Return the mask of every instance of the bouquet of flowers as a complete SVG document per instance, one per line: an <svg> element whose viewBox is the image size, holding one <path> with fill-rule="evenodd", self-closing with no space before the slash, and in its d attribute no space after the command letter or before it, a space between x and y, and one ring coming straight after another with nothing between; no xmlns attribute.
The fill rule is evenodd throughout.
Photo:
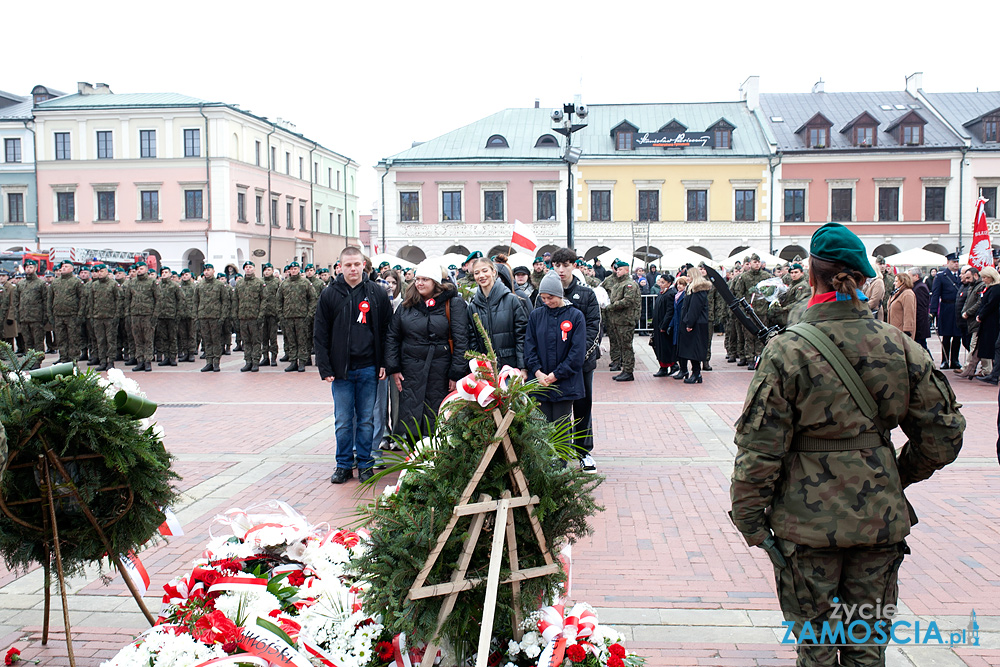
<svg viewBox="0 0 1000 667"><path fill-rule="evenodd" d="M773 277L760 282L748 290L751 297L751 303L759 299L764 299L770 304L775 302L788 290L788 286L784 284L780 277Z"/></svg>
<svg viewBox="0 0 1000 667"><path fill-rule="evenodd" d="M528 617L521 626L526 630L520 641L512 639L507 642L505 654L507 662L502 667L532 667L553 664L565 664L565 660L584 667L638 667L644 664L644 659L624 649L622 635L609 626L598 624L596 614L590 606L580 603L569 609L563 605L548 606Z"/></svg>

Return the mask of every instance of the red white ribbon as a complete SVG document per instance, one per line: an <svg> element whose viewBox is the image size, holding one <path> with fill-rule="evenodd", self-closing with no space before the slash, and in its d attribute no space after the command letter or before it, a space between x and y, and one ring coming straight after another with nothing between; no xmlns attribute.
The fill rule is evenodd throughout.
<svg viewBox="0 0 1000 667"><path fill-rule="evenodd" d="M182 525L170 508L166 507L162 510L166 520L161 525L158 530L162 536L175 536L179 537L184 535Z"/></svg>
<svg viewBox="0 0 1000 667"><path fill-rule="evenodd" d="M133 551L120 557L122 563L126 574L134 585L139 590L140 595L144 595L148 590L150 583L150 578L145 568L137 555Z"/></svg>
<svg viewBox="0 0 1000 667"><path fill-rule="evenodd" d="M562 332L562 341L567 341L567 337L569 332L573 329L573 325L571 321L565 320L560 324L560 328Z"/></svg>
<svg viewBox="0 0 1000 667"><path fill-rule="evenodd" d="M245 653L240 654L213 658L195 665L195 667L222 667L230 665L251 664L258 665L261 667L266 667L270 664L268 660L257 656Z"/></svg>
<svg viewBox="0 0 1000 667"><path fill-rule="evenodd" d="M255 624L249 624L241 629L237 643L239 647L251 654L265 659L273 665L278 665L282 667L311 667L311 663L298 650L276 634L268 629L267 626L276 627L268 621L258 618Z"/></svg>
<svg viewBox="0 0 1000 667"><path fill-rule="evenodd" d="M444 408L448 403L458 400L463 400L476 402L485 409L490 409L499 398L497 391L507 391L513 379L521 376L519 369L504 365L499 374L495 374L494 368L488 361L481 359L470 359L469 364L471 373L460 380L456 384L456 390L447 395L442 402L440 410L446 417L450 413Z"/></svg>
<svg viewBox="0 0 1000 667"><path fill-rule="evenodd" d="M538 629L542 636L548 643L539 658L538 666L558 665L562 663L567 645L577 643L577 639L591 636L597 624L596 614L588 607L582 604L576 604L564 619L564 605L557 605L545 607L541 610L541 617L538 623Z"/></svg>
<svg viewBox="0 0 1000 667"><path fill-rule="evenodd" d="M333 662L332 656L310 640L300 636L299 642L306 652L314 656L326 667L338 667L335 662Z"/></svg>
<svg viewBox="0 0 1000 667"><path fill-rule="evenodd" d="M399 633L393 638L392 643L394 657L394 661L387 667L412 667L410 656L405 647L406 636L405 633Z"/></svg>
<svg viewBox="0 0 1000 667"><path fill-rule="evenodd" d="M230 591L249 592L266 590L268 582L268 580L263 578L257 578L250 576L230 576L226 577L221 577L208 589L208 593L213 593L223 591Z"/></svg>
<svg viewBox="0 0 1000 667"><path fill-rule="evenodd" d="M425 303L427 308L434 308L436 301L432 298L428 299L427 299Z"/></svg>
<svg viewBox="0 0 1000 667"><path fill-rule="evenodd" d="M367 320L366 316L369 311L371 307L370 303L366 300L360 302L358 308L360 312L357 320L359 323L366 324Z"/></svg>

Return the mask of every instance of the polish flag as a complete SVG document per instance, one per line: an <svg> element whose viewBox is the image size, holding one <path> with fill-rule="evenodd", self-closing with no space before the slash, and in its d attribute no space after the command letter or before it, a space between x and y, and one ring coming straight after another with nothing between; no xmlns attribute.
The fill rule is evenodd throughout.
<svg viewBox="0 0 1000 667"><path fill-rule="evenodd" d="M511 242L511 246L515 246L525 250L529 254L533 254L538 246L538 242L530 224L521 222L520 220L515 219L512 238Z"/></svg>
<svg viewBox="0 0 1000 667"><path fill-rule="evenodd" d="M165 516L165 520L158 530L162 536L183 536L184 532L181 523L174 513L168 508L164 508L163 512Z"/></svg>
<svg viewBox="0 0 1000 667"><path fill-rule="evenodd" d="M981 196L976 203L972 247L970 251L968 264L980 270L985 267L994 267L991 241L986 221L985 206L987 200Z"/></svg>
<svg viewBox="0 0 1000 667"><path fill-rule="evenodd" d="M127 575L141 595L145 595L150 585L150 578L145 568L137 555L133 552L129 552L120 559Z"/></svg>

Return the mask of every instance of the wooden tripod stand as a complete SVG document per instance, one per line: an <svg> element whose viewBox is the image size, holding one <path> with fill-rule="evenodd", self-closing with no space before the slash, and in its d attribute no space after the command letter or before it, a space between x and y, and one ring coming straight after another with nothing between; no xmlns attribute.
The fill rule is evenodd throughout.
<svg viewBox="0 0 1000 667"><path fill-rule="evenodd" d="M514 415L512 410L502 416L498 408L492 413L498 428L471 478L462 493L450 519L409 591L408 598L412 600L445 595L438 617L437 628L427 647L421 666L432 667L438 648L434 641L453 609L459 594L482 583L482 578L467 579L466 574L488 512L496 515L481 630L479 640L476 667L485 667L488 658L499 584L512 584L515 615L513 622L514 636L520 640L520 581L557 573L561 567L549 553L541 526L533 511L539 500L537 496L532 496L508 434ZM455 570L449 582L435 585L426 585L427 578L442 552L460 517L473 515L472 523ZM512 465L511 481L515 496L505 490L498 501L483 493L475 504L469 501L501 445L507 462ZM533 568L520 569L518 555L513 508L524 507L535 538L545 561L545 565ZM499 577L505 538L511 575L501 582Z"/></svg>
<svg viewBox="0 0 1000 667"><path fill-rule="evenodd" d="M60 459L45 440L40 436L44 449L44 454L38 456L37 461L9 465L8 470L33 467L38 475L40 496L7 504L0 495L0 510L13 521L25 527L42 534L44 538L44 560L43 564L45 587L42 644L47 646L51 606L51 565L54 558L61 599L67 649L70 667L76 667L72 644L71 629L56 509L57 502L66 498L72 498L93 528L122 576L128 588L150 625L154 625L155 621L126 571L119 554L115 553L103 530L123 518L133 501L133 493L129 488L127 504L117 518L102 526L85 502L64 465L64 461L78 461L103 458L98 454L86 455ZM18 517L11 511L10 507L41 502L43 525L39 527L31 524ZM37 433L41 425L39 421L30 433L9 456L12 463L18 453ZM100 493L128 488L124 485L99 489ZM53 469L63 480L54 483Z"/></svg>

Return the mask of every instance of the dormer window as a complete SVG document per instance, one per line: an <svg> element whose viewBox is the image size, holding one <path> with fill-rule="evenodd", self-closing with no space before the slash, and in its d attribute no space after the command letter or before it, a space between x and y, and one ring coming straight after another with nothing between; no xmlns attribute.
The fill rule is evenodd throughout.
<svg viewBox="0 0 1000 667"><path fill-rule="evenodd" d="M923 128L927 121L915 111L911 110L891 123L885 130L893 134L899 144L908 146L923 145L924 141L924 137Z"/></svg>
<svg viewBox="0 0 1000 667"><path fill-rule="evenodd" d="M627 120L623 120L611 130L610 134L615 143L615 150L621 151L626 150L634 150L634 136L638 132L638 128Z"/></svg>
<svg viewBox="0 0 1000 667"><path fill-rule="evenodd" d="M808 146L811 148L826 148L829 144L829 128L812 127L808 129Z"/></svg>
<svg viewBox="0 0 1000 667"><path fill-rule="evenodd" d="M870 147L874 146L875 126L859 126L854 127L855 138L854 136L854 145L861 147Z"/></svg>
<svg viewBox="0 0 1000 667"><path fill-rule="evenodd" d="M543 147L558 147L558 142L556 138L552 135L548 134L544 134L539 137L536 142L535 146L536 148Z"/></svg>
<svg viewBox="0 0 1000 667"><path fill-rule="evenodd" d="M713 144L715 149L728 149L732 148L732 133L736 126L724 118L721 118L707 128L707 132L711 132L713 136Z"/></svg>
<svg viewBox="0 0 1000 667"><path fill-rule="evenodd" d="M486 148L508 148L509 146L507 141L505 137L496 133L495 135L490 136L486 144Z"/></svg>
<svg viewBox="0 0 1000 667"><path fill-rule="evenodd" d="M674 118L671 121L661 127L659 131L664 133L669 132L687 132L687 127Z"/></svg>
<svg viewBox="0 0 1000 667"><path fill-rule="evenodd" d="M902 143L906 145L920 145L923 143L922 126L917 124L901 125L902 131Z"/></svg>
<svg viewBox="0 0 1000 667"><path fill-rule="evenodd" d="M983 143L996 143L1000 138L1000 115L984 117L982 124L983 134Z"/></svg>
<svg viewBox="0 0 1000 667"><path fill-rule="evenodd" d="M796 134L802 136L807 148L816 149L823 149L830 146L830 130L832 123L821 113L817 113L796 130Z"/></svg>

